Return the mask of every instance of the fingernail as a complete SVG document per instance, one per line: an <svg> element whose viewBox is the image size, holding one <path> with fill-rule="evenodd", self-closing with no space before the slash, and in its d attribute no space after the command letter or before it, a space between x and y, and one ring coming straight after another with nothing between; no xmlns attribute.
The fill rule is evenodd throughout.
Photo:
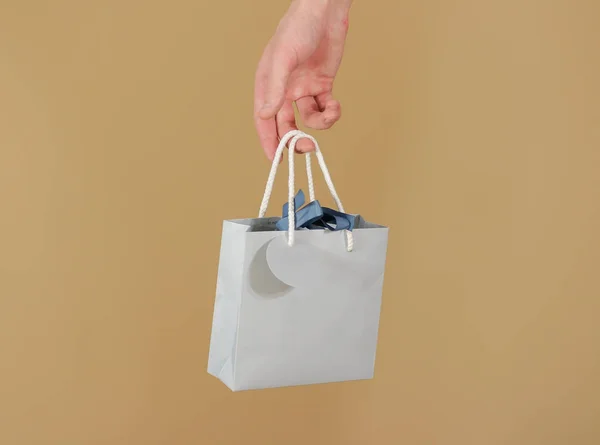
<svg viewBox="0 0 600 445"><path fill-rule="evenodd" d="M259 115L262 116L263 116L270 111L271 107L272 106L268 103L265 103L261 108L259 111Z"/></svg>

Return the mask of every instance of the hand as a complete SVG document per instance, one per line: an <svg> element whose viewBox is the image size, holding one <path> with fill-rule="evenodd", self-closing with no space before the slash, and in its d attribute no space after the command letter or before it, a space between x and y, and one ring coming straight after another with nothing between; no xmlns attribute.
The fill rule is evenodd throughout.
<svg viewBox="0 0 600 445"><path fill-rule="evenodd" d="M333 82L341 62L348 28L348 14L352 0L294 0L279 25L274 35L267 45L257 68L255 84L254 118L261 144L268 158L272 161L280 138L290 130L297 129L293 105L294 101L305 126L314 129L329 129L341 116L341 108L339 102L334 99L332 94ZM297 151L306 152L314 149L312 142L306 139L301 139L296 146Z"/></svg>

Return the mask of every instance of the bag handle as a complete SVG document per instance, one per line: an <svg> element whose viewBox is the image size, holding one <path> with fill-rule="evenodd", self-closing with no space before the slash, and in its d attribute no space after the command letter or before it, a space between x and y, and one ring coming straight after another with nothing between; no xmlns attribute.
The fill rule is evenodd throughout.
<svg viewBox="0 0 600 445"><path fill-rule="evenodd" d="M261 204L258 217L261 218L265 216L269 201L271 195L278 166L279 166L284 149L290 139L302 133L300 130L291 130L282 137L276 150L268 178L265 190ZM315 194L314 187L311 164L310 154L306 153L306 162L307 176L309 188L309 198L311 202L315 199Z"/></svg>
<svg viewBox="0 0 600 445"><path fill-rule="evenodd" d="M332 180L319 145L315 138L299 130L292 130L284 135L281 139L275 154L259 211L259 219L265 216L272 191L276 174L285 146L290 139L288 160L289 158L288 201L288 245L293 247L295 236L295 210L294 206L295 186L294 155L296 143L301 139L306 138L312 141L315 146L315 154L327 185L337 207L340 212L345 213L342 203L338 195ZM313 177L312 174L310 153L306 153L307 178L308 180L310 201L314 201L315 197ZM354 241L352 232L346 230L347 246L348 253L352 251L354 246Z"/></svg>

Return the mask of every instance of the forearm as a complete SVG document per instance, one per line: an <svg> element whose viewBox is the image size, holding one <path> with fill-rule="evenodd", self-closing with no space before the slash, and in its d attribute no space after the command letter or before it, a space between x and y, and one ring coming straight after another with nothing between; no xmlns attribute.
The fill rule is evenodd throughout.
<svg viewBox="0 0 600 445"><path fill-rule="evenodd" d="M293 0L290 10L303 11L303 13L316 18L326 20L330 26L339 26L347 31L349 14L353 0Z"/></svg>
<svg viewBox="0 0 600 445"><path fill-rule="evenodd" d="M353 0L293 0L293 3L296 3L308 9L316 11L336 10L343 11L347 12L350 8L352 4Z"/></svg>

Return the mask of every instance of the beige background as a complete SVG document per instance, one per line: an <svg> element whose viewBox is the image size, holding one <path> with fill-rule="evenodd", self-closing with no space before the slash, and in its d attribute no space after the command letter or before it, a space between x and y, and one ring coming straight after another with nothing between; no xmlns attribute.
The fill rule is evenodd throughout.
<svg viewBox="0 0 600 445"><path fill-rule="evenodd" d="M221 219L255 215L268 169L257 142L251 120L253 72L262 47L288 3L278 0L224 2L195 0L86 2L73 0L39 1L0 0L0 441L1 445L302 444L584 445L600 443L600 141L600 5L598 1L448 0L357 1L353 9L347 53L335 90L344 107L344 119L330 132L318 134L347 208L392 227L376 376L372 381L233 394L205 372L217 266ZM286 182L280 176L274 203L283 202Z"/></svg>

